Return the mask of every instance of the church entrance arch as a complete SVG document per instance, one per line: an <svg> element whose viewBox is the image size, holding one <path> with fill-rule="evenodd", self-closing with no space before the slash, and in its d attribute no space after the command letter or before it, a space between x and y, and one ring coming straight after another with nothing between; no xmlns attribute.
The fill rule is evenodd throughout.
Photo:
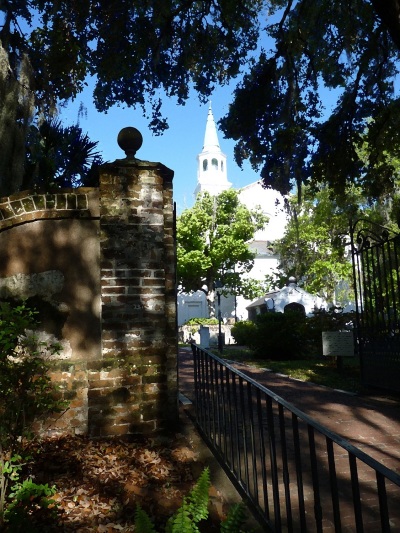
<svg viewBox="0 0 400 533"><path fill-rule="evenodd" d="M294 302L287 304L284 308L284 313L291 312L297 312L304 315L305 317L305 308L303 305L296 302Z"/></svg>

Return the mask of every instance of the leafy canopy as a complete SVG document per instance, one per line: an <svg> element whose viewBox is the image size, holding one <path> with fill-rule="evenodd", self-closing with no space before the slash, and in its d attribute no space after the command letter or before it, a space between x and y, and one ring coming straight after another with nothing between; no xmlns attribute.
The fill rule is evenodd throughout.
<svg viewBox="0 0 400 533"><path fill-rule="evenodd" d="M392 158L400 155L400 101L395 91L400 45L400 0L349 0L345 2L326 0L112 0L66 0L9 0L0 4L0 139L8 160L2 166L9 172L20 172L15 154L20 152L33 107L43 113L52 112L58 103L75 97L84 88L88 74L95 78L94 103L99 111L106 111L115 104L142 107L154 131L161 132L168 126L161 109L163 94L183 105L192 88L205 100L216 86L226 83L246 68L246 74L235 90L233 102L221 125L226 135L237 141L235 155L238 162L248 159L261 173L264 184L287 194L294 185L328 183L337 194L344 194L348 184L361 185L368 196L376 197L394 188ZM329 90L336 101L332 109L324 109L323 89ZM366 159L360 158L358 150L367 134L368 153Z"/></svg>
<svg viewBox="0 0 400 533"><path fill-rule="evenodd" d="M24 173L26 146L34 142L30 128L33 119L48 120L56 115L59 106L76 97L86 85L88 77L93 77L95 85L93 99L97 110L105 112L115 104L141 108L148 119L150 129L159 134L169 126L161 111L162 96L172 97L180 104L184 104L191 89L197 91L202 101L206 100L217 85L225 84L238 73L245 63L247 54L256 47L259 27L258 15L263 0L207 0L199 1L177 0L58 0L51 2L40 0L8 0L0 3L0 146L0 195L8 195L22 188L28 180ZM52 166L59 155L54 151L47 153L48 165ZM58 175L57 182L66 181Z"/></svg>
<svg viewBox="0 0 400 533"><path fill-rule="evenodd" d="M49 121L44 121L40 124L30 126L27 138L27 151L22 185L22 189L30 189L35 187L47 190L52 190L65 187L90 186L98 186L98 167L103 161L97 150L97 143L90 140L87 134L83 133L80 127L76 125L64 128L60 121L54 119Z"/></svg>
<svg viewBox="0 0 400 533"><path fill-rule="evenodd" d="M48 109L58 101L74 97L83 89L87 75L95 76L94 102L98 110L105 111L115 104L145 107L149 101L152 105L151 128L163 130L167 124L160 114L161 101L157 95L160 89L182 103L187 99L191 85L206 99L217 84L224 83L237 74L248 52L256 47L258 32L258 16L263 0L223 0L211 1L163 0L98 0L94 2L90 0L58 0L54 2L39 0L9 0L0 4L0 15L3 14L3 23L0 27L0 39L9 56L12 75L18 78L18 68L24 54L28 54L33 72L36 101L41 108Z"/></svg>
<svg viewBox="0 0 400 533"><path fill-rule="evenodd" d="M266 1L269 14L261 42L261 53L253 59L249 70L235 90L233 103L220 125L227 136L236 140L235 157L239 164L248 158L255 169L260 169L264 184L287 194L295 185L300 192L303 183L329 184L337 195L344 195L348 184L361 185L368 196L373 198L392 190L394 167L390 155L398 157L400 148L400 100L396 95L394 83L398 74L400 33L398 0L380 1L350 0L345 2L326 0ZM331 110L323 107L328 90L336 102ZM365 140L368 146L367 158L361 158L358 150Z"/></svg>
<svg viewBox="0 0 400 533"><path fill-rule="evenodd" d="M277 285L281 287L290 276L295 276L308 292L322 294L331 302L335 300L339 305L346 305L352 298L352 269L349 254L349 224L360 218L367 219L376 223L388 226L398 231L399 195L395 194L388 199L383 197L376 202L369 202L360 187L350 186L346 187L346 202L339 202L333 190L321 184L318 190L308 187L303 187L303 200L300 206L297 201L297 195L292 195L287 204L288 214L288 221L283 238L275 242L275 248L280 257L279 270L267 278L267 289ZM397 169L399 162L395 162ZM398 184L398 177L394 182Z"/></svg>
<svg viewBox="0 0 400 533"><path fill-rule="evenodd" d="M304 189L304 200L299 207L296 197L292 197L289 207L289 215L288 222L283 238L276 243L276 248L280 258L279 268L280 272L280 278L286 280L291 276L295 276L305 289L311 293L324 295L331 303L335 298L335 291L340 281L347 289L347 293L351 290L352 267L348 255L348 236L349 210L353 216L354 208L350 206L340 206L332 196L332 191L327 188L323 188L315 195ZM359 192L347 190L348 195L357 196L356 202L360 201ZM352 299L348 294L344 294L343 298Z"/></svg>
<svg viewBox="0 0 400 533"><path fill-rule="evenodd" d="M239 201L239 192L230 188L215 197L206 192L198 196L193 207L184 211L177 219L177 265L178 279L183 292L202 290L207 294L213 291L213 285L216 280L220 280L225 288L238 289L241 284L243 274L250 271L253 265L254 253L250 251L247 242L252 239L256 231L263 228L268 219L260 209L250 210Z"/></svg>

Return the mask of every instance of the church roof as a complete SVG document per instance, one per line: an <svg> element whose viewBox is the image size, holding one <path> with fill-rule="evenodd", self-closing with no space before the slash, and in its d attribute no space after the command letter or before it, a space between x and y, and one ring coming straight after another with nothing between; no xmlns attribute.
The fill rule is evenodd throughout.
<svg viewBox="0 0 400 533"><path fill-rule="evenodd" d="M220 149L216 125L214 119L211 106L211 101L209 107L206 125L203 148L203 152L208 151L212 151L216 149Z"/></svg>

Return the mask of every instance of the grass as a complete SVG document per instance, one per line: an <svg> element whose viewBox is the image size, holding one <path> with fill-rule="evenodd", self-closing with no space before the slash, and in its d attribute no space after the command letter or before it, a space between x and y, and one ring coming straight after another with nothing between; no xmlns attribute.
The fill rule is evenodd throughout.
<svg viewBox="0 0 400 533"><path fill-rule="evenodd" d="M223 353L224 358L230 360L243 363L260 368L266 368L278 373L303 381L307 381L333 388L355 393L362 393L362 387L360 379L360 370L358 358L349 357L343 358L343 368L339 370L335 359L328 357L316 357L298 360L275 361L254 356L251 350L243 348L231 347L225 347Z"/></svg>

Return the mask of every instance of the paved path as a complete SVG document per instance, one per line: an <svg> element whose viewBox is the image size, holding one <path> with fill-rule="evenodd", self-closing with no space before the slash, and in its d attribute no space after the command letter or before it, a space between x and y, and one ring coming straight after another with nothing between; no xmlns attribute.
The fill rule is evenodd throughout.
<svg viewBox="0 0 400 533"><path fill-rule="evenodd" d="M400 474L400 401L377 396L370 396L366 397L354 395L309 383L301 382L273 372L252 367L241 364L234 364L237 368L289 402L332 431L340 435L390 469ZM183 348L180 352L179 364L180 390L186 396L193 399L193 364L191 350ZM366 531L378 531L381 529L371 529L367 527ZM400 508L400 495L398 500Z"/></svg>
<svg viewBox="0 0 400 533"><path fill-rule="evenodd" d="M289 402L334 432L345 438L353 444L400 475L400 402L382 397L366 397L349 394L313 384L292 379L285 376L268 371L236 363L234 366ZM180 351L180 391L191 399L193 396L193 377L192 356L188 349Z"/></svg>

